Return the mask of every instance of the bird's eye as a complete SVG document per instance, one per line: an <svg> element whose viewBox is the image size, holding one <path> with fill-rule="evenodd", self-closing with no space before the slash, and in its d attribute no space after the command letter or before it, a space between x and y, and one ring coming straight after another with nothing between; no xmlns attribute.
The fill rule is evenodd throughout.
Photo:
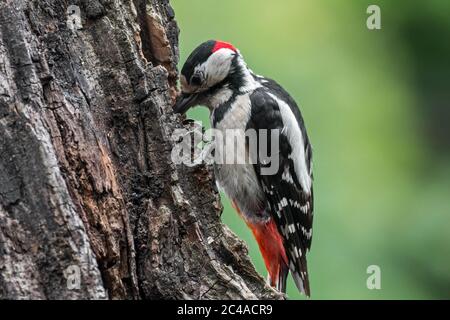
<svg viewBox="0 0 450 320"><path fill-rule="evenodd" d="M195 86L200 86L202 82L201 76L198 74L194 74L191 79L191 84Z"/></svg>

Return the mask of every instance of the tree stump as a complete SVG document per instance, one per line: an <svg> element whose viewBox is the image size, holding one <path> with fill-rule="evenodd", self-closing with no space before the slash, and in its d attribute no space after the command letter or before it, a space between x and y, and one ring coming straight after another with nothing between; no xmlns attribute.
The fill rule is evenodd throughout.
<svg viewBox="0 0 450 320"><path fill-rule="evenodd" d="M283 297L266 285L249 260L246 246L219 220L222 208L210 168L203 166L189 167L173 164L170 155L174 143L171 138L172 130L182 127L182 119L172 113L172 105L177 94L178 29L169 0L73 0L69 9L65 0L3 0L0 4L0 299L278 299ZM74 8L79 8L80 21L72 21Z"/></svg>

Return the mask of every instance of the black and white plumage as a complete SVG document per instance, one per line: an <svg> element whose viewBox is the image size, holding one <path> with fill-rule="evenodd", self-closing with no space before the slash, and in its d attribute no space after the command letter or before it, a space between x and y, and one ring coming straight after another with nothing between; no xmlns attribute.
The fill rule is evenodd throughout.
<svg viewBox="0 0 450 320"><path fill-rule="evenodd" d="M263 88L257 90L251 95L252 103L252 114L248 127L259 129L281 129L279 157L279 171L273 175L260 175L261 162L254 166L268 203L272 209L273 216L285 241L285 249L289 259L289 267L299 290L309 292L309 286L307 270L306 253L311 248L312 228L313 202L312 175L312 151L301 116L296 105L287 93L277 86L273 81L269 81Z"/></svg>
<svg viewBox="0 0 450 320"><path fill-rule="evenodd" d="M283 88L274 81L254 74L246 65L239 51L228 43L210 40L197 47L186 61L181 73L182 94L174 108L176 112L184 112L193 105L205 105L210 109L212 127L222 131L225 136L228 129L257 130L279 130L279 150L273 150L279 153L279 166L275 173L268 175L264 173L264 167L270 166L260 159L258 153L252 155L257 161L232 164L215 164L215 173L217 182L231 200L248 225L252 230L259 245L268 270L271 284L280 290L285 291L287 273L290 271L299 290L309 296L310 292L306 256L311 246L313 214L313 200L312 149L300 111L295 101ZM257 151L261 142L270 146L271 134L264 137L268 141L261 141L259 135ZM250 153L255 149L247 147L245 153ZM238 154L237 157L245 158L248 154Z"/></svg>

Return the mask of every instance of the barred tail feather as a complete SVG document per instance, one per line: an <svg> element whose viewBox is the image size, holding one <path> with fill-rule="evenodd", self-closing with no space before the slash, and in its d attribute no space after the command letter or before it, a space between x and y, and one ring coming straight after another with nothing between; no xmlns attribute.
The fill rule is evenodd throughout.
<svg viewBox="0 0 450 320"><path fill-rule="evenodd" d="M304 280L302 278L298 272L298 271L291 270L291 273L294 281L299 291L306 295L308 297L310 297L310 287L309 283L308 274L306 270Z"/></svg>
<svg viewBox="0 0 450 320"><path fill-rule="evenodd" d="M287 265L283 263L282 264L280 268L278 276L275 283L275 288L279 291L283 293L286 293L286 286L287 278L289 273L289 269Z"/></svg>

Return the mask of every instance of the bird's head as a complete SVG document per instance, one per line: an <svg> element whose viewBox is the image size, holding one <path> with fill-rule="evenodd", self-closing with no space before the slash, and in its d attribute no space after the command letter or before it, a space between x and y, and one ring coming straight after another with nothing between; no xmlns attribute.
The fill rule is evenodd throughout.
<svg viewBox="0 0 450 320"><path fill-rule="evenodd" d="M190 55L182 68L180 78L182 94L178 98L174 108L175 113L185 113L189 108L203 103L207 104L207 99L219 89L230 84L233 79L232 75L239 69L239 64L240 52L232 45L225 42L213 40L209 40L199 45Z"/></svg>

